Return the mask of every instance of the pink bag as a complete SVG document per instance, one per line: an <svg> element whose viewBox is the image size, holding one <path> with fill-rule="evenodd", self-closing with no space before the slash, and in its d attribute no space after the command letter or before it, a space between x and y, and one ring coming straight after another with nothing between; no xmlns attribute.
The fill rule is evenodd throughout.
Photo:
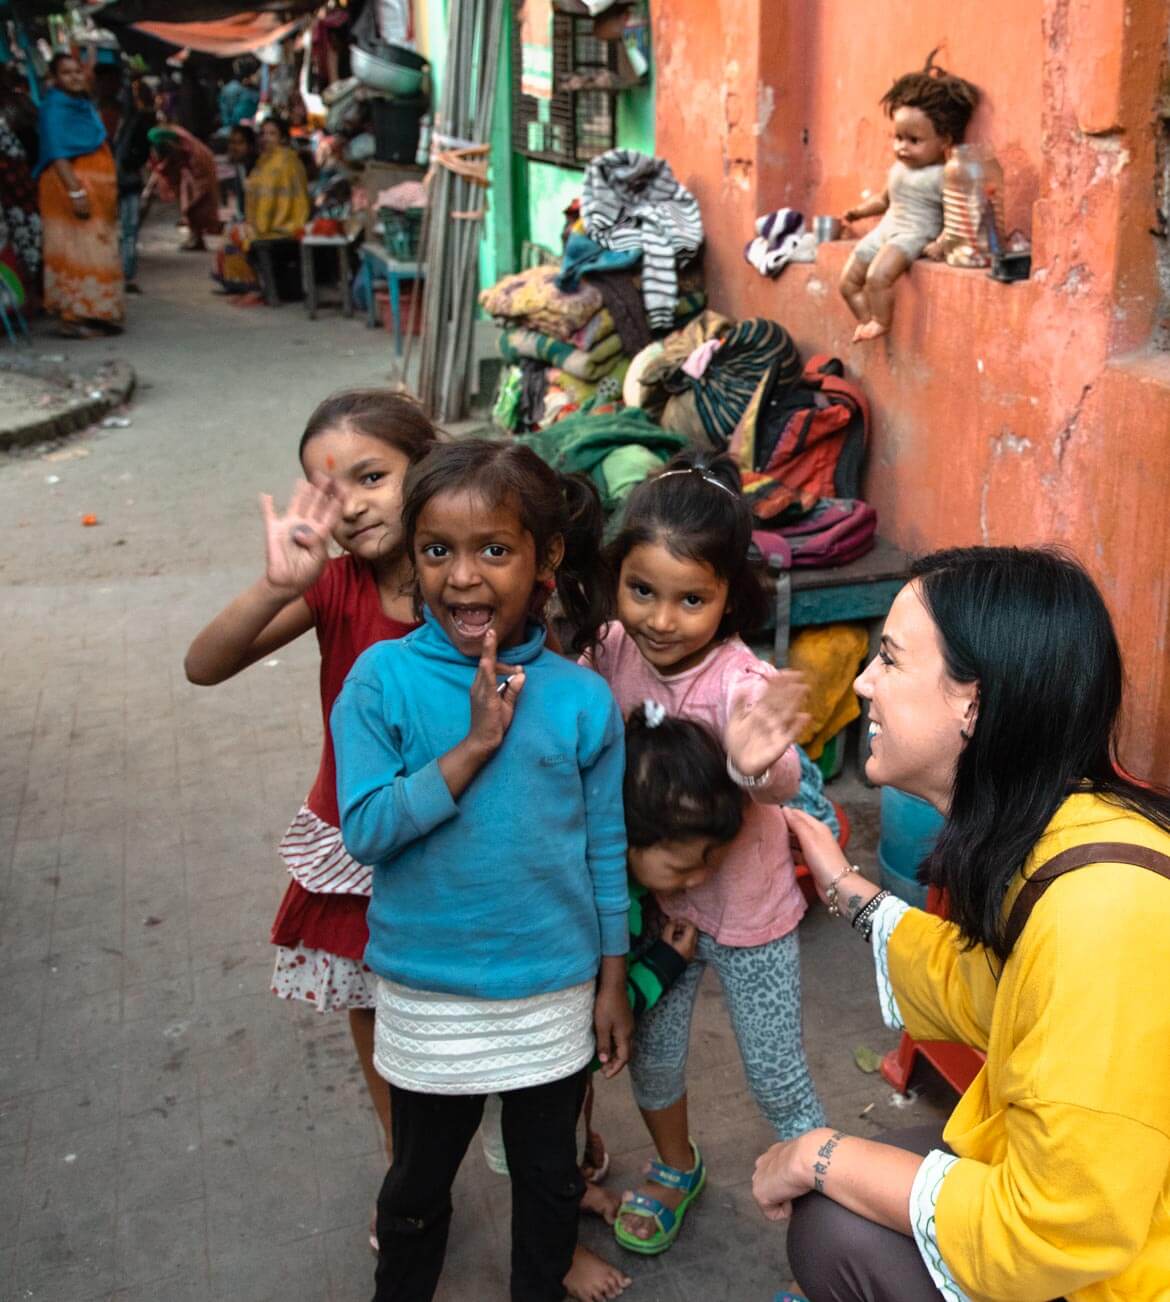
<svg viewBox="0 0 1170 1302"><path fill-rule="evenodd" d="M751 536L772 569L837 567L858 559L872 549L876 538L877 514L872 506L858 499L821 498L812 509L800 519L777 530L755 530Z"/></svg>

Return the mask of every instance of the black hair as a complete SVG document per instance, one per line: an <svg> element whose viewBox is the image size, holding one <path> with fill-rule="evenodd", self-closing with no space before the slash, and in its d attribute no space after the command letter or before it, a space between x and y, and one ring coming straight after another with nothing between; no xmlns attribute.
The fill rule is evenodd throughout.
<svg viewBox="0 0 1170 1302"><path fill-rule="evenodd" d="M629 716L626 727L626 767L623 789L627 839L631 848L642 848L661 842L703 837L722 846L739 834L743 820L744 794L728 775L724 750L712 734L698 722L671 716L652 726L648 720L646 706L638 706Z"/></svg>
<svg viewBox="0 0 1170 1302"><path fill-rule="evenodd" d="M767 599L749 557L752 528L751 511L742 495L740 472L732 457L694 447L678 452L660 472L638 485L628 499L619 529L607 548L607 561L614 585L620 582L621 565L632 549L641 544L662 544L676 557L709 565L728 584L727 607L716 634L717 638L759 630L767 620Z"/></svg>
<svg viewBox="0 0 1170 1302"><path fill-rule="evenodd" d="M978 685L978 710L974 727L957 763L948 817L933 851L920 870L922 880L948 891L950 915L970 945L982 944L1006 960L1003 903L1007 888L1063 801L1075 791L1092 791L1170 831L1170 793L1133 781L1117 764L1116 748L1123 683L1122 659L1111 618L1099 590L1077 560L1057 549L974 547L936 552L914 562L910 574L937 629L948 674L955 682Z"/></svg>
<svg viewBox="0 0 1170 1302"><path fill-rule="evenodd" d="M255 152L257 145L257 138L255 130L249 125L242 123L236 123L229 129L229 137L232 135L238 135L242 137L251 151Z"/></svg>
<svg viewBox="0 0 1170 1302"><path fill-rule="evenodd" d="M274 114L264 119L260 126L261 128L270 123L276 127L281 138L281 140L287 144L290 140L290 125L287 119L279 115Z"/></svg>
<svg viewBox="0 0 1170 1302"><path fill-rule="evenodd" d="M961 141L980 98L980 91L975 85L934 64L937 47L928 57L922 70L905 74L895 80L880 102L889 118L900 107L916 108L925 114L939 135L949 137L954 144Z"/></svg>
<svg viewBox="0 0 1170 1302"><path fill-rule="evenodd" d="M54 53L51 58L48 65L48 71L50 76L56 76L59 66L63 61L70 60L79 63L80 67L80 61L75 54L70 51L67 50Z"/></svg>
<svg viewBox="0 0 1170 1302"><path fill-rule="evenodd" d="M299 444L298 457L303 461L306 446L316 435L346 427L378 440L401 452L413 463L426 454L439 436L439 432L419 405L408 396L388 389L356 388L337 392L321 402L310 416Z"/></svg>
<svg viewBox="0 0 1170 1302"><path fill-rule="evenodd" d="M583 476L558 474L527 446L488 439L467 439L436 446L408 472L403 491L402 527L405 546L412 557L419 516L428 501L437 494L462 490L476 493L491 509L505 503L513 506L524 529L533 537L538 566L544 563L554 539L561 537L565 551L556 573L556 590L566 619L575 631L570 644L577 653L594 646L607 612L608 578L601 550L603 515L599 495L593 483Z"/></svg>

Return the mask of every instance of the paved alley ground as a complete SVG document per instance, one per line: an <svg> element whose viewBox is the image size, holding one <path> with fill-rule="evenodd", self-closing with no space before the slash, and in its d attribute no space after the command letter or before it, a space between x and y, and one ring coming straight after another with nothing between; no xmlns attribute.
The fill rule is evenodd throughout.
<svg viewBox="0 0 1170 1302"><path fill-rule="evenodd" d="M390 336L326 310L312 323L299 306L241 310L210 294L206 257L177 253L177 232L163 221L147 230L140 299L130 299L130 329L111 344L37 338L38 352L125 358L139 375L128 426L76 437L59 450L73 455L0 457L0 719L0 980L0 1298L54 1302L328 1302L363 1302L373 1290L366 1227L384 1164L344 1021L280 1002L270 994L269 926L286 880L275 846L315 773L321 731L315 642L305 639L219 689L188 686L180 662L191 636L263 563L257 492L288 496L299 433L313 404L334 388L395 378ZM783 1229L765 1223L750 1199L751 1164L771 1138L748 1096L716 982L704 985L692 1042L692 1114L711 1180L673 1251L656 1260L622 1260L634 1280L630 1302L768 1302L788 1281ZM855 1046L892 1047L879 1021L867 947L819 911L802 925L807 1039L814 1073L834 1124L863 1135L933 1117L936 1100L896 1110L886 1083L854 1066ZM462 1169L441 1302L506 1302L509 1215L508 1182L488 1173L475 1147ZM614 1154L613 1187L624 1189L650 1151L624 1077L599 1088L598 1123ZM852 782L832 791L854 818L859 861L873 867L875 795ZM621 1252L597 1222L584 1227L584 1240L613 1259Z"/></svg>

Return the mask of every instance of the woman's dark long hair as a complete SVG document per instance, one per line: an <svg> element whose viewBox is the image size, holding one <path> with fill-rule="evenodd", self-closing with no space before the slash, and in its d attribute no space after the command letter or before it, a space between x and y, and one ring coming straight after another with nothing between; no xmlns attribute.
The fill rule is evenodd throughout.
<svg viewBox="0 0 1170 1302"><path fill-rule="evenodd" d="M582 476L559 474L524 445L485 439L468 439L437 445L409 470L403 488L402 534L409 554L413 556L418 519L427 502L438 493L464 490L477 494L491 509L506 502L513 506L524 529L533 537L538 566L543 563L556 536L563 540L564 556L556 572L555 586L565 617L575 631L571 644L577 652L597 646L597 631L604 622L608 607L608 578L601 552L603 516L599 495L592 482ZM542 602L535 593L537 614Z"/></svg>
<svg viewBox="0 0 1170 1302"><path fill-rule="evenodd" d="M923 881L948 891L950 915L969 944L981 944L1007 959L1002 910L1005 891L1062 802L1077 789L1096 793L1170 831L1170 794L1132 781L1117 765L1116 744L1123 685L1122 659L1110 615L1095 584L1078 562L1057 550L977 547L940 551L916 561L910 573L937 628L948 673L956 682L978 686L978 711L974 729L957 763L949 815L936 845L919 872Z"/></svg>

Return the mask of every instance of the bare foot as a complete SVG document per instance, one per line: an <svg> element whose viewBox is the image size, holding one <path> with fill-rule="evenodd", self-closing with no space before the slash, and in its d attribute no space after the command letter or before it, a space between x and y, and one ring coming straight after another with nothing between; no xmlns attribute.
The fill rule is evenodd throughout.
<svg viewBox="0 0 1170 1302"><path fill-rule="evenodd" d="M872 340L888 333L889 327L875 320L871 320L858 327L853 337L855 342L860 342Z"/></svg>
<svg viewBox="0 0 1170 1302"><path fill-rule="evenodd" d="M597 1215L610 1225L614 1225L622 1201L617 1194L592 1183L587 1183L580 1204L581 1211Z"/></svg>
<svg viewBox="0 0 1170 1302"><path fill-rule="evenodd" d="M569 1295L578 1302L601 1302L618 1297L632 1283L632 1279L579 1243L575 1250L572 1264L562 1283Z"/></svg>

